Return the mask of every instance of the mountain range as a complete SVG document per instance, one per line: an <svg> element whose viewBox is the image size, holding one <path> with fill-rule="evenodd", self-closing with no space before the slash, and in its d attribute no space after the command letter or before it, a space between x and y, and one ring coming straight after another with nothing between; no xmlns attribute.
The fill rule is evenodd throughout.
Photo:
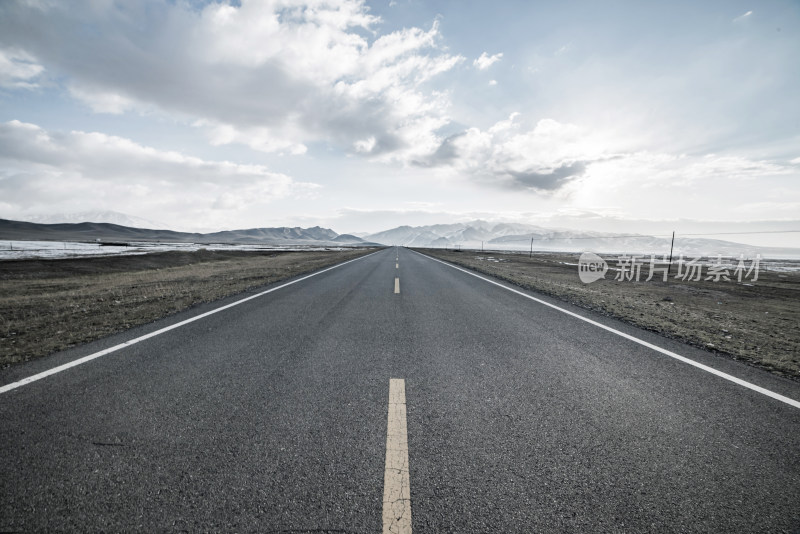
<svg viewBox="0 0 800 534"><path fill-rule="evenodd" d="M207 233L189 233L158 229L137 228L108 223L89 222L73 223L46 224L0 219L0 240L55 240L59 241L144 242L195 243L205 244L222 243L284 245L375 245L358 237L346 234L341 235L331 230L317 226L312 228L287 227L271 228L258 228Z"/></svg>
<svg viewBox="0 0 800 534"><path fill-rule="evenodd" d="M347 245L356 246L379 245L397 245L422 248L459 248L481 250L524 250L576 252L587 251L610 253L647 254L665 255L670 253L671 236L654 236L631 234L616 234L548 228L518 223L495 223L479 220L461 223L420 226L402 226L371 234L338 234L333 230L317 226L310 228L290 227L256 228L205 233L178 232L159 228L145 228L107 222L65 222L50 224L0 219L0 240L58 240L122 242L148 241L182 243L225 243L283 245ZM721 240L678 235L674 241L674 256L711 256L719 254L726 256L753 256L760 253L763 257L800 258L800 248L761 247ZM116 212L98 212L84 215L140 224L144 222Z"/></svg>
<svg viewBox="0 0 800 534"><path fill-rule="evenodd" d="M659 236L555 229L517 223L495 223L479 220L469 222L412 227L404 226L365 236L368 240L386 244L425 248L459 248L479 250L523 250L577 252L588 251L624 254L655 254L660 256L670 253L671 236ZM676 235L673 254L688 256L738 256L742 254L751 257L756 254L773 257L800 258L800 248L762 247L722 240Z"/></svg>

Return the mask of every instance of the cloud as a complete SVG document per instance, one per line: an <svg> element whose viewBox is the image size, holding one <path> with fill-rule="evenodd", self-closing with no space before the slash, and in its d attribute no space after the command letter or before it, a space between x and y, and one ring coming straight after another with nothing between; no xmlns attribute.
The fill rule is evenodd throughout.
<svg viewBox="0 0 800 534"><path fill-rule="evenodd" d="M315 184L296 182L286 175L272 172L260 165L245 165L222 161L210 161L172 151L164 151L138 144L128 139L91 132L51 132L33 124L12 121L0 124L0 192L6 212L69 211L113 208L138 213L152 212L157 213L184 212L206 223L225 216L214 211L262 207L276 200L302 194L319 187Z"/></svg>
<svg viewBox="0 0 800 534"><path fill-rule="evenodd" d="M498 82L495 80L493 79L488 82L489 87L490 86L496 86Z"/></svg>
<svg viewBox="0 0 800 534"><path fill-rule="evenodd" d="M590 163L608 156L606 146L594 136L574 125L561 123L552 119L541 119L532 129L525 131L519 121L520 113L512 113L508 119L499 121L484 131L478 128L471 128L444 138L432 153L415 161L415 165L425 167L449 167L457 174L471 177L475 181L504 188L555 191L584 174Z"/></svg>
<svg viewBox="0 0 800 534"><path fill-rule="evenodd" d="M796 171L781 164L763 160L753 160L741 156L708 154L698 158L694 158L685 168L684 173L696 180L712 177L724 177L742 180L751 180L770 175L772 176L792 174Z"/></svg>
<svg viewBox="0 0 800 534"><path fill-rule="evenodd" d="M798 157L788 162L752 159L734 154L712 154L690 155L628 149L624 140L619 140L610 132L594 131L578 125L560 122L550 118L538 120L533 127L526 127L519 113L512 113L507 119L499 121L485 130L473 127L440 139L438 145L429 153L414 160L412 164L419 167L439 168L453 176L464 177L474 182L501 189L519 189L548 194L564 190L574 191L578 182L584 190L587 184L614 190L635 189L641 191L655 188L681 190L714 187L708 184L723 182L745 184L771 177L789 177L797 174Z"/></svg>
<svg viewBox="0 0 800 534"><path fill-rule="evenodd" d="M524 171L507 170L506 173L514 179L513 184L521 188L526 188L542 190L555 190L562 187L572 179L585 173L587 165L583 162L573 162L571 163L564 163L554 169L550 169L546 172Z"/></svg>
<svg viewBox="0 0 800 534"><path fill-rule="evenodd" d="M205 129L210 145L217 146L236 143L248 146L254 150L265 152L273 152L296 155L306 154L307 148L304 144L289 140L300 135L290 136L279 136L273 131L268 128L256 127L237 128L230 125L211 122L204 120L198 120L193 123L194 126Z"/></svg>
<svg viewBox="0 0 800 534"><path fill-rule="evenodd" d="M29 54L23 51L10 49L4 50L0 48L0 87L10 89L34 89L40 86L35 80L44 72L44 67L35 62L34 58Z"/></svg>
<svg viewBox="0 0 800 534"><path fill-rule="evenodd" d="M468 132L460 132L444 138L434 152L430 155L422 159L412 161L412 164L421 167L435 167L454 162L459 156L458 149L456 143L458 139L466 135Z"/></svg>
<svg viewBox="0 0 800 534"><path fill-rule="evenodd" d="M485 52L483 52L480 57L473 61L473 66L479 70L484 70L488 69L491 65L498 61L503 57L503 53L493 54L495 55L490 56Z"/></svg>
<svg viewBox="0 0 800 534"><path fill-rule="evenodd" d="M733 22L740 22L745 20L749 18L753 13L753 11L751 10L733 19Z"/></svg>
<svg viewBox="0 0 800 534"><path fill-rule="evenodd" d="M137 102L119 93L108 91L94 87L73 82L69 85L68 90L72 97L85 103L95 112L119 115L137 108Z"/></svg>
<svg viewBox="0 0 800 534"><path fill-rule="evenodd" d="M363 0L275 0L265 1L243 0L240 5L212 2L194 10L190 2L104 2L31 4L5 1L0 7L0 45L25 52L62 78L73 96L97 112L118 113L159 110L205 130L212 144L240 143L260 151L299 154L312 142L327 142L349 151L361 140L375 138L369 157L405 150L419 139L430 139L433 131L450 120L444 114L450 102L445 95L428 90L424 84L465 59L442 51L437 22L427 29L408 28L381 35L375 29L381 21L371 13ZM0 78L25 81L36 75L34 64L27 66L11 58L16 78Z"/></svg>

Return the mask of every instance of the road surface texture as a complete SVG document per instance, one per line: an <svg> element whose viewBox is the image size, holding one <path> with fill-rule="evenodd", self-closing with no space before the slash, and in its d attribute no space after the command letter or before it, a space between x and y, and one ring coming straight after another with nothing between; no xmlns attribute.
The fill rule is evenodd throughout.
<svg viewBox="0 0 800 534"><path fill-rule="evenodd" d="M94 531L382 532L800 532L800 409L674 358L409 250L390 248L321 273L54 374L0 393L0 531ZM538 296L558 306L791 399L800 401L800 384ZM242 299L241 295L0 373L0 385L7 385Z"/></svg>

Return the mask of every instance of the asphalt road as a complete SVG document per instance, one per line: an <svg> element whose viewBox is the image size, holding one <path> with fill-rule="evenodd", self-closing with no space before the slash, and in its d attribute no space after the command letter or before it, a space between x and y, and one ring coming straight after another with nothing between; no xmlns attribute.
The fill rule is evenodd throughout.
<svg viewBox="0 0 800 534"><path fill-rule="evenodd" d="M0 394L0 531L97 531L381 532L387 463L387 411L390 379L404 380L411 523L414 532L800 532L800 410L406 249L386 249L50 376ZM798 401L799 384L558 303L562 307ZM0 384L8 384L219 307L217 303L0 373Z"/></svg>

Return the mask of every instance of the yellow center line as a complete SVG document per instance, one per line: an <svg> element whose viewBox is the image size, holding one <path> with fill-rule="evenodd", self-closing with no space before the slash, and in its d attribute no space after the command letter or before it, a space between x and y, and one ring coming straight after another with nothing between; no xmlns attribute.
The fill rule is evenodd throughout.
<svg viewBox="0 0 800 534"><path fill-rule="evenodd" d="M407 437L405 390L404 379L390 379L385 466L383 506L383 534L412 534L408 448Z"/></svg>

